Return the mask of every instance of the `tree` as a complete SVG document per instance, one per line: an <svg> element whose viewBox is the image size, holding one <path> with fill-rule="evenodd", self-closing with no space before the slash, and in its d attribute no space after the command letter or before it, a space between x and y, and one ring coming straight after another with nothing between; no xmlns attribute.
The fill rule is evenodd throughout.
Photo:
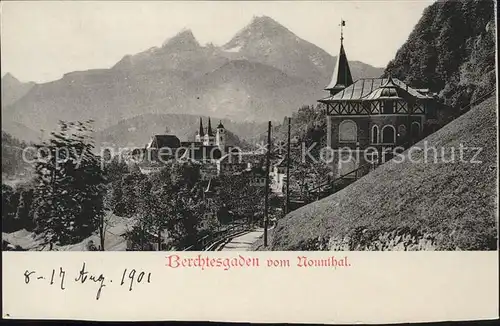
<svg viewBox="0 0 500 326"><path fill-rule="evenodd" d="M178 249L185 248L197 245L198 235L198 227L201 215L203 217L204 204L201 198L195 194L193 197L193 192L184 187L179 190L179 194L176 198L174 209L175 218L171 220L172 223L169 229L169 237L172 247Z"/></svg>
<svg viewBox="0 0 500 326"><path fill-rule="evenodd" d="M122 161L121 160L119 156L114 156L110 161L108 160L104 160L103 162L103 166L106 179L107 183L114 182L119 180L121 181L124 175L128 173L129 173L128 167L126 163Z"/></svg>
<svg viewBox="0 0 500 326"><path fill-rule="evenodd" d="M104 213L100 217L98 228L99 235L100 241L100 245L101 251L105 251L105 239L108 228L112 226L111 223L111 218L113 214L115 205L113 194L113 182L108 182L105 186L103 201Z"/></svg>
<svg viewBox="0 0 500 326"><path fill-rule="evenodd" d="M5 184L2 184L2 224L3 228L6 232L10 232L15 231L19 229L19 225L17 225L15 218L16 210L19 200L19 194L15 192L13 188Z"/></svg>
<svg viewBox="0 0 500 326"><path fill-rule="evenodd" d="M14 176L21 172L28 171L29 165L24 161L22 156L23 150L27 145L26 143L15 138L9 134L4 131L2 131L1 147L2 151L2 174L8 176Z"/></svg>
<svg viewBox="0 0 500 326"><path fill-rule="evenodd" d="M462 113L459 109L467 106L495 89L496 80L495 67L496 52L495 47L496 42L494 8L494 1L438 1L427 8L407 40L398 51L395 57L387 66L384 76L391 75L417 88L428 88L432 91L438 93L441 100L448 106L454 107L457 113L444 112L447 115L453 117Z"/></svg>
<svg viewBox="0 0 500 326"><path fill-rule="evenodd" d="M142 234L141 241L141 250L144 250L145 246L144 239L149 238L146 236L154 225L154 221L157 219L156 214L157 210L155 206L154 194L152 192L152 185L150 181L146 179L141 181L138 187L138 205L136 213L138 220L138 226Z"/></svg>
<svg viewBox="0 0 500 326"><path fill-rule="evenodd" d="M203 199L203 188L201 182L201 173L199 164L191 162L172 162L170 166L171 185L170 189L165 188L163 194L176 194L171 197L170 205L167 206L168 218L167 220L169 247L178 249L196 245L198 238L198 228L200 220L203 218L205 206Z"/></svg>
<svg viewBox="0 0 500 326"><path fill-rule="evenodd" d="M204 208L200 178L199 165L188 162L167 162L163 169L158 172L149 175L135 184L137 202L134 215L138 222L129 233L128 237L135 247L144 250L155 240L160 251L162 247L162 242L166 243L168 249L179 249L188 247L196 244L198 236L198 224ZM167 231L166 238L162 235Z"/></svg>
<svg viewBox="0 0 500 326"><path fill-rule="evenodd" d="M33 196L34 192L32 188L28 187L29 188L22 188L18 189L19 195L19 203L17 207L16 214L16 220L22 225L30 232L34 226L33 224L32 211Z"/></svg>
<svg viewBox="0 0 500 326"><path fill-rule="evenodd" d="M84 122L68 122L60 121L60 131L51 133L52 137L47 141L36 146L41 154L35 163L36 177L36 187L34 191L34 215L36 226L34 230L36 235L41 235L51 250L54 244L63 245L80 241L94 232L97 228L104 212L103 199L105 191L103 174L100 165L99 157L93 153L94 145L91 136L92 130L91 126L92 120Z"/></svg>
<svg viewBox="0 0 500 326"><path fill-rule="evenodd" d="M221 223L225 224L234 222L234 218L245 218L249 224L254 222L255 215L263 217L264 208L265 188L250 183L251 173L246 174L234 175L220 175L218 181L219 185L214 199L219 211L219 218ZM232 217L228 215L232 213Z"/></svg>
<svg viewBox="0 0 500 326"><path fill-rule="evenodd" d="M103 203L105 213L101 214L99 224L100 247L102 251L104 251L104 247L106 231L110 226L112 214L117 210L117 205L122 201L122 195L121 182L123 178L128 172L128 168L125 162L122 162L119 156L112 157L110 152L107 148L102 157L102 164L105 180L105 185Z"/></svg>
<svg viewBox="0 0 500 326"><path fill-rule="evenodd" d="M137 173L131 173L124 175L122 181L113 185L113 195L114 211L117 215L127 217L131 217L135 215L137 211L139 197L137 193L139 183L147 177L139 172Z"/></svg>

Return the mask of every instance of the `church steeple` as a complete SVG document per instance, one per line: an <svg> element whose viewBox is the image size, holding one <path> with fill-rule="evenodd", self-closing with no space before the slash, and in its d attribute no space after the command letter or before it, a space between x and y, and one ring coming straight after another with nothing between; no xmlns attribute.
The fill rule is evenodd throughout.
<svg viewBox="0 0 500 326"><path fill-rule="evenodd" d="M336 66L330 84L324 89L330 91L332 96L354 83L353 80L350 69L346 54L343 45L343 26L345 26L345 21L341 19L341 25L340 23L341 31L341 42L339 54L337 58Z"/></svg>
<svg viewBox="0 0 500 326"><path fill-rule="evenodd" d="M199 136L204 136L204 130L201 116L200 119L199 132Z"/></svg>
<svg viewBox="0 0 500 326"><path fill-rule="evenodd" d="M209 116L208 124L208 128L207 133L209 136L213 136L213 132L212 130L210 117Z"/></svg>

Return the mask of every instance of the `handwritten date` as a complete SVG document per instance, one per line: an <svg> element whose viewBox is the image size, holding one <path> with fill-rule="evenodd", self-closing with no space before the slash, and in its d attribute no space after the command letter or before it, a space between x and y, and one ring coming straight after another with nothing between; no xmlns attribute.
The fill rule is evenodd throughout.
<svg viewBox="0 0 500 326"><path fill-rule="evenodd" d="M97 284L96 300L100 299L103 288L113 283L113 279L109 279L102 273L90 273L86 268L86 263L84 262L76 277L74 279L74 283L81 284ZM147 284L151 283L151 273L134 269L127 269L126 267L121 275L120 283L116 283L121 287L128 287L128 291L132 291L136 284ZM51 286L57 283L61 290L65 290L66 272L61 266L59 269L54 269L50 272L49 283ZM45 280L48 278L34 270L26 270L24 273L24 280L25 284L29 284L34 280Z"/></svg>

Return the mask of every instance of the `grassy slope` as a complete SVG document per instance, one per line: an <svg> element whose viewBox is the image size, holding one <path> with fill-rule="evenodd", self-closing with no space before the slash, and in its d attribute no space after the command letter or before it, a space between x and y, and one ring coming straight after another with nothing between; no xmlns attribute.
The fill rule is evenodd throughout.
<svg viewBox="0 0 500 326"><path fill-rule="evenodd" d="M122 236L126 231L131 229L135 221L131 219L124 218L112 215L109 221L109 225L106 230L104 250L111 251L126 251L126 239ZM33 233L23 229L10 233L6 233L2 232L2 240L5 240L14 245L18 245L25 249L32 250L42 250L41 244L42 240L38 237L33 238ZM100 244L100 241L97 232L95 234L78 243L60 247L56 246L54 248L60 251L85 251L86 245L89 240L92 240L96 246ZM44 250L48 249L46 246Z"/></svg>
<svg viewBox="0 0 500 326"><path fill-rule="evenodd" d="M440 233L436 249L441 250L459 249L466 250L496 249L497 231L496 227L497 213L497 153L496 102L495 96L490 98L416 145L422 149L425 141L439 149L439 158L441 146L445 148L445 158L449 158L452 146L456 148L456 155L458 159L458 148L461 143L467 147L483 147L482 151L476 159L481 160L482 164L462 163L409 163L405 152L405 163L397 164L391 161L339 192L324 199L303 207L289 214L279 221L272 240L270 250L299 250L307 248L307 244L316 238L356 238L360 230L375 237L383 233L394 231L407 234ZM471 159L475 151L465 150L464 159ZM423 150L412 156L423 161ZM431 153L428 158L433 159Z"/></svg>

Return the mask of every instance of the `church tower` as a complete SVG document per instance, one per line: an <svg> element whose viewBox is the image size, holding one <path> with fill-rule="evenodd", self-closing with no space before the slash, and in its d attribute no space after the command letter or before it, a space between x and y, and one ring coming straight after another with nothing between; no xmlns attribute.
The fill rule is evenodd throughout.
<svg viewBox="0 0 500 326"><path fill-rule="evenodd" d="M204 131L203 126L202 119L200 116L200 120L199 129L196 134L195 139L196 142L203 142L204 140Z"/></svg>
<svg viewBox="0 0 500 326"><path fill-rule="evenodd" d="M225 150L226 142L226 138L225 129L221 121L220 121L218 127L217 125L216 134L216 144L222 152L223 151Z"/></svg>
<svg viewBox="0 0 500 326"><path fill-rule="evenodd" d="M211 146L215 144L215 136L212 129L210 117L209 116L207 132L204 136L204 145L207 146Z"/></svg>
<svg viewBox="0 0 500 326"><path fill-rule="evenodd" d="M340 40L341 42L340 49L335 68L331 81L325 89L330 92L331 96L333 96L347 87L353 84L353 80L350 69L346 54L343 45L343 26L345 26L345 21L341 20L341 36Z"/></svg>

